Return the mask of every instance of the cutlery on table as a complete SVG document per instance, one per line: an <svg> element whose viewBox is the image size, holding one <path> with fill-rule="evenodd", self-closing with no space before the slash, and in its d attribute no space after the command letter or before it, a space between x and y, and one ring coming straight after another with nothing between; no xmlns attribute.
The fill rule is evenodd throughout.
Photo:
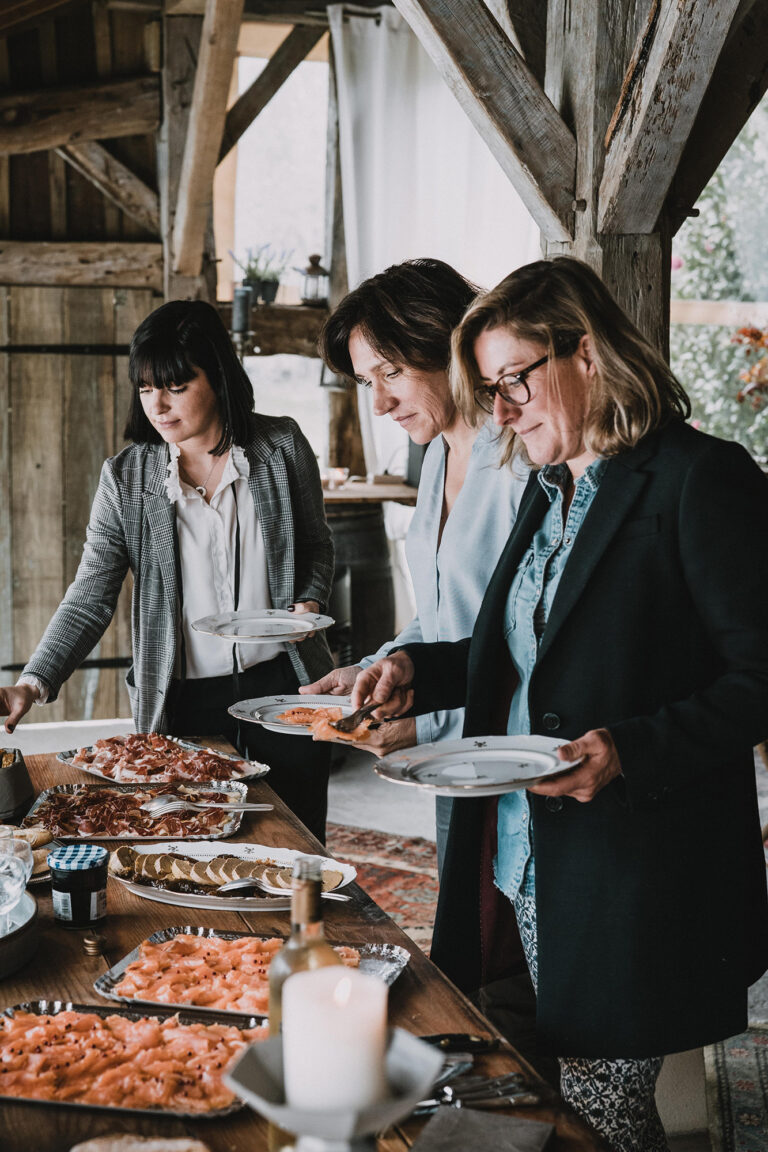
<svg viewBox="0 0 768 1152"><path fill-rule="evenodd" d="M265 881L251 877L228 882L217 889L216 895L231 894L251 888L256 888L268 894L286 896L290 895L291 889L268 885ZM320 898L345 902L351 899L347 894L332 892L322 892Z"/></svg>
<svg viewBox="0 0 768 1152"><path fill-rule="evenodd" d="M416 1107L415 1114L422 1115L432 1112L442 1106L457 1108L482 1108L489 1109L516 1106L534 1106L541 1103L541 1097L531 1090L521 1073L513 1073L506 1076L490 1078L480 1076L470 1077L459 1077L437 1088L433 1096L420 1102Z"/></svg>
<svg viewBox="0 0 768 1152"><path fill-rule="evenodd" d="M169 795L165 796L161 795L151 799L140 806L140 810L146 812L152 819L169 813L184 810L201 810L215 808L224 809L230 812L257 812L272 811L274 806L270 804L238 802L234 803L218 802L194 802L174 797Z"/></svg>
<svg viewBox="0 0 768 1152"><path fill-rule="evenodd" d="M424 1042L432 1045L447 1053L476 1053L492 1052L498 1050L501 1041L496 1037L485 1037L464 1033L442 1033L418 1037Z"/></svg>

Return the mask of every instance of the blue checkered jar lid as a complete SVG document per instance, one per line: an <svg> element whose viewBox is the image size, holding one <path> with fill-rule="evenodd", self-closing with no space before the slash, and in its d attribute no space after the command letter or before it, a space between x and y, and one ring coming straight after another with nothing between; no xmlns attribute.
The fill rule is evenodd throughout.
<svg viewBox="0 0 768 1152"><path fill-rule="evenodd" d="M108 851L104 846L86 843L61 846L50 852L47 857L48 867L59 871L78 870L86 870L102 866L107 861Z"/></svg>

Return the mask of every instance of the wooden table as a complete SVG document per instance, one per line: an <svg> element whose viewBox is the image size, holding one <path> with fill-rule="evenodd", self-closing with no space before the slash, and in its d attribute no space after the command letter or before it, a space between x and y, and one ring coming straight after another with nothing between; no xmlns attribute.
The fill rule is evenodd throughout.
<svg viewBox="0 0 768 1152"><path fill-rule="evenodd" d="M403 482L393 483L373 483L349 481L339 487L323 489L323 497L325 505L368 503L379 503L394 501L410 506L415 506L417 497L417 489Z"/></svg>
<svg viewBox="0 0 768 1152"><path fill-rule="evenodd" d="M82 951L82 931L65 930L53 922L49 886L33 889L39 906L41 937L36 957L23 972L0 982L3 1007L45 998L106 1005L92 988L94 980L153 932L166 927L193 924L232 930L247 930L263 936L285 935L289 927L289 913L210 912L176 908L131 895L119 882L109 878L106 957L89 957ZM111 1111L0 1101L0 1147L6 1152L64 1152L79 1141L108 1133L129 1132L161 1136L193 1136L206 1142L212 1152L267 1152L267 1125L247 1108L233 1117L192 1122ZM324 902L326 932L331 942L357 944L388 941L408 948L412 961L390 991L390 1022L417 1035L445 1032L494 1033L490 1024L356 884L345 889L354 897L350 903ZM274 813L246 814L237 839L319 853L321 846L263 781L250 787L250 799L275 803ZM555 1122L558 1134L552 1152L593 1152L602 1145L542 1082L546 1106L523 1110L518 1114ZM56 761L53 755L28 756L27 763L36 792L57 783L86 783L89 777ZM478 1070L495 1074L521 1068L533 1077L533 1072L507 1044L500 1052L476 1058ZM380 1139L378 1152L401 1152L408 1148L423 1124L413 1121ZM300 754L301 739L294 737Z"/></svg>

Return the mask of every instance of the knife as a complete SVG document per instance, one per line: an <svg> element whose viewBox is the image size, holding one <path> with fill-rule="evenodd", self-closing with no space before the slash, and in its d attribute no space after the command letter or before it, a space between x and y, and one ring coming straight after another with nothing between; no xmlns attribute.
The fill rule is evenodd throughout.
<svg viewBox="0 0 768 1152"><path fill-rule="evenodd" d="M498 1038L492 1037L484 1037L463 1033L443 1033L419 1037L423 1041L436 1047L445 1052L466 1052L472 1054L496 1051L499 1047L500 1042Z"/></svg>

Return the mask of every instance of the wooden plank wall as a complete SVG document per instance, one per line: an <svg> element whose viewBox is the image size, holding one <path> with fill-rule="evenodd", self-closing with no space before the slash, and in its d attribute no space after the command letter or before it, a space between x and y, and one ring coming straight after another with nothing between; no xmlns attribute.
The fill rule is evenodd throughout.
<svg viewBox="0 0 768 1152"><path fill-rule="evenodd" d="M92 500L103 460L121 449L130 393L126 357L81 355L0 353L0 665L27 660L77 568ZM0 88L24 89L146 74L146 13L111 9L87 0L56 17L0 41ZM0 161L0 238L31 241L51 240L92 241L158 239L116 207L53 151L11 156ZM146 289L10 287L0 287L0 344L127 344L139 321L161 301ZM122 670L80 670L71 679L54 705L30 713L30 722L130 715ZM102 141L103 145L151 187L157 188L155 139L147 136ZM130 587L125 587L113 622L93 656L130 656ZM0 673L2 683L13 682L8 673Z"/></svg>

